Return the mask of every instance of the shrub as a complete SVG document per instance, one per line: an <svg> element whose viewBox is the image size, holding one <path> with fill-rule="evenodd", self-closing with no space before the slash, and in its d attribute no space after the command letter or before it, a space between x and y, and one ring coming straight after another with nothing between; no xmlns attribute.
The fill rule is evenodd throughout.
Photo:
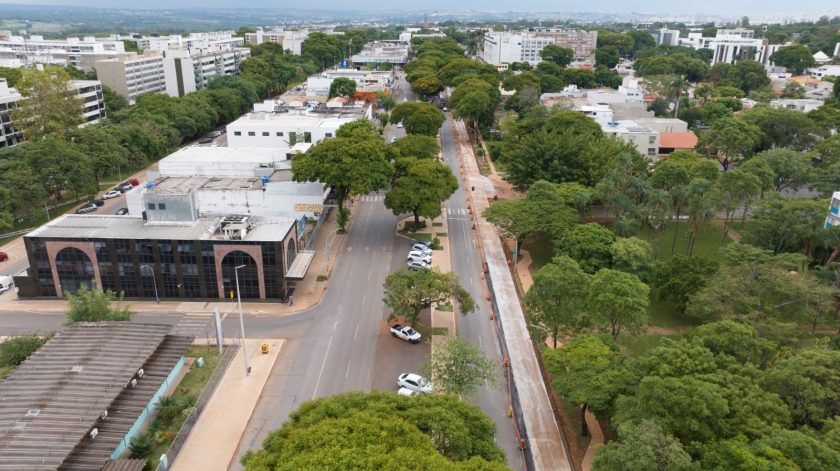
<svg viewBox="0 0 840 471"><path fill-rule="evenodd" d="M155 444L154 437L148 433L143 433L132 438L130 442L131 458L137 459L146 458L151 451Z"/></svg>
<svg viewBox="0 0 840 471"><path fill-rule="evenodd" d="M10 337L0 344L0 367L7 366L16 366L23 362L27 358L36 351L46 342L48 338L35 335L24 335L26 336Z"/></svg>

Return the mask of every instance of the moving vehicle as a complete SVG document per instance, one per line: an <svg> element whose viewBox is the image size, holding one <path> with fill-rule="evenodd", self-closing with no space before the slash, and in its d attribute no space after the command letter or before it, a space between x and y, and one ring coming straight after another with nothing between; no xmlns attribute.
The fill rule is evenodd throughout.
<svg viewBox="0 0 840 471"><path fill-rule="evenodd" d="M396 325L391 326L391 334L395 337L400 338L413 344L416 344L420 342L422 337L421 334L414 329L410 326L406 325L394 324Z"/></svg>
<svg viewBox="0 0 840 471"><path fill-rule="evenodd" d="M96 211L99 207L95 204L93 203L89 203L77 209L76 213L78 214L82 214L91 212Z"/></svg>
<svg viewBox="0 0 840 471"><path fill-rule="evenodd" d="M119 197L122 193L118 190L113 190L106 192L103 196L104 199L110 199Z"/></svg>
<svg viewBox="0 0 840 471"><path fill-rule="evenodd" d="M115 215L125 215L129 212L127 208L119 208L115 213Z"/></svg>
<svg viewBox="0 0 840 471"><path fill-rule="evenodd" d="M0 276L0 293L2 293L11 289L14 283L13 280L14 279L10 276Z"/></svg>
<svg viewBox="0 0 840 471"><path fill-rule="evenodd" d="M4 252L0 252L0 262L7 261L9 258L8 254Z"/></svg>
<svg viewBox="0 0 840 471"><path fill-rule="evenodd" d="M403 373L398 378L398 385L399 387L408 389L415 392L430 393L432 392L433 388L432 384L424 377L420 375L412 373Z"/></svg>
<svg viewBox="0 0 840 471"><path fill-rule="evenodd" d="M408 260L407 263L407 267L412 270L423 269L431 269L431 263L421 260Z"/></svg>

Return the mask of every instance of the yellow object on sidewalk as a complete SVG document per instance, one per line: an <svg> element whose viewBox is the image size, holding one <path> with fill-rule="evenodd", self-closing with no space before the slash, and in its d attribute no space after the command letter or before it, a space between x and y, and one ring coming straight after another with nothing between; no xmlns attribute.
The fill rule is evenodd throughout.
<svg viewBox="0 0 840 471"><path fill-rule="evenodd" d="M262 354L268 354L269 352L269 343L267 342L262 342L261 345L261 350Z"/></svg>

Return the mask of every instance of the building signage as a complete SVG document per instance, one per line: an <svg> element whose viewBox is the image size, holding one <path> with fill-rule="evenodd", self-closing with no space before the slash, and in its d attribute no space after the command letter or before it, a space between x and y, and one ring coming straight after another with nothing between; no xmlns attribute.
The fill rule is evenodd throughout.
<svg viewBox="0 0 840 471"><path fill-rule="evenodd" d="M297 212L309 212L318 213L323 212L323 204L294 204L294 210Z"/></svg>

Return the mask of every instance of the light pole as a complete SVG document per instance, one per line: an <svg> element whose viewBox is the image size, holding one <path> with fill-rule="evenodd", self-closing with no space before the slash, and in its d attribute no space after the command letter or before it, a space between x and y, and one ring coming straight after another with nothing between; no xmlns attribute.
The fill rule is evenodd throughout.
<svg viewBox="0 0 840 471"><path fill-rule="evenodd" d="M326 247L326 260L329 261L330 259L331 248L331 244L332 240L335 235L340 229L339 230L338 228L333 231L327 236Z"/></svg>
<svg viewBox="0 0 840 471"><path fill-rule="evenodd" d="M238 274L238 270L247 266L243 264L235 267L235 273L236 285L237 299L239 310L240 320L241 346L242 350L246 376L249 376L250 372L247 359L247 355L245 346L245 342L244 321L241 300L239 283Z"/></svg>
<svg viewBox="0 0 840 471"><path fill-rule="evenodd" d="M145 268L149 269L151 275L152 273L154 290L157 304L160 302L157 289L156 283L156 279L154 271L151 266L147 265L143 265L140 267L142 271L142 269Z"/></svg>

